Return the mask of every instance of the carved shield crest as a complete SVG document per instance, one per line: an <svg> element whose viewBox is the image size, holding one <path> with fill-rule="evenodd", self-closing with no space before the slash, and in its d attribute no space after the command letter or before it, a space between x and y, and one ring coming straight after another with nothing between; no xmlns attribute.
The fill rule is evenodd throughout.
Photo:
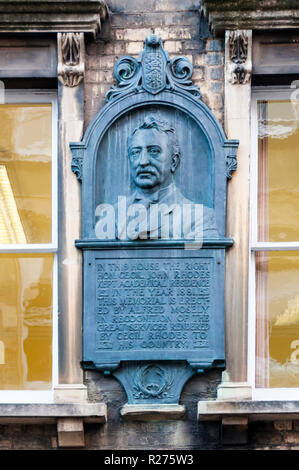
<svg viewBox="0 0 299 470"><path fill-rule="evenodd" d="M143 88L147 91L153 94L156 94L162 91L166 86L166 72L165 74L167 60L164 49L163 50L161 39L153 35L148 39L147 37L145 44L145 48L142 54L142 58L141 60L142 64L143 76L142 78Z"/></svg>

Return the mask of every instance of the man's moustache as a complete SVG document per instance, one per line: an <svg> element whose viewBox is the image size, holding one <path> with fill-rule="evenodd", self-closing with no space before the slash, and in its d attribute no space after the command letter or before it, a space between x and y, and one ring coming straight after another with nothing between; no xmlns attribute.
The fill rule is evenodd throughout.
<svg viewBox="0 0 299 470"><path fill-rule="evenodd" d="M137 170L136 175L137 173L137 177L139 174L148 173L156 176L157 174L158 173L154 170L146 169L140 169L142 170Z"/></svg>

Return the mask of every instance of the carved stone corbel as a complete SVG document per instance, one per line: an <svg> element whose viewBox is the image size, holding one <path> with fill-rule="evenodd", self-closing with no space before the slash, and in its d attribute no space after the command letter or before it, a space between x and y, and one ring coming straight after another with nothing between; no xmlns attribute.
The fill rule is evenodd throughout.
<svg viewBox="0 0 299 470"><path fill-rule="evenodd" d="M64 86L70 87L74 87L80 84L84 77L85 65L84 33L74 32L76 33L58 33L58 78Z"/></svg>
<svg viewBox="0 0 299 470"><path fill-rule="evenodd" d="M229 31L227 39L227 49L229 61L230 75L229 81L234 84L244 84L249 82L251 78L251 60L249 56L249 37L246 30L236 30L234 31Z"/></svg>

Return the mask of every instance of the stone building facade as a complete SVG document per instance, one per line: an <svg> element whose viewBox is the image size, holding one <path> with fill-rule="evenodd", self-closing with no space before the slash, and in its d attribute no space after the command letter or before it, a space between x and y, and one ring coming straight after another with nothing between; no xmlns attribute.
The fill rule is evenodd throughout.
<svg viewBox="0 0 299 470"><path fill-rule="evenodd" d="M250 330L255 323L252 319L252 284L250 256L260 249L272 249L249 245L252 169L252 90L258 87L290 89L298 74L299 34L298 5L290 0L255 1L169 0L107 0L18 2L13 0L0 2L0 45L6 53L0 76L5 89L40 89L57 93L58 113L58 130L57 227L58 245L52 249L56 257L58 286L55 334L56 351L53 357L57 365L50 398L17 395L8 400L0 395L0 450L80 448L91 450L107 450L169 449L188 451L206 449L279 449L294 450L299 448L299 403L295 397L297 387L291 384L291 393L284 393L284 386L278 387L280 394L255 398L252 379L252 365L255 347ZM73 242L80 237L80 184L71 170L70 142L78 142L105 102L105 94L115 83L113 72L115 63L123 56L137 57L143 49L145 38L154 34L161 38L170 58L185 55L193 65L192 81L200 88L203 100L223 128L228 138L239 140L238 167L228 184L227 215L227 236L234 238L234 245L227 251L226 270L226 370L211 370L191 378L184 386L180 401L186 413L179 417L165 408L130 415L123 411L127 401L125 390L116 379L101 372L82 369L82 257ZM38 42L42 38L49 43L56 58L47 73L41 65L44 51ZM64 40L72 34L76 39L71 59ZM1 254L14 253L5 248L1 245ZM36 47L36 57L26 51ZM296 250L296 246L288 246L282 249ZM23 52L15 55L16 48Z"/></svg>

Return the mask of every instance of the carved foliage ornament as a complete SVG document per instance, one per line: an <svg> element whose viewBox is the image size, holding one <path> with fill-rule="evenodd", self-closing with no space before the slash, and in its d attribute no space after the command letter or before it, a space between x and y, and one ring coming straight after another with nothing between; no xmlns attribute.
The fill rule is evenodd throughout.
<svg viewBox="0 0 299 470"><path fill-rule="evenodd" d="M114 74L119 85L110 88L106 95L106 102L110 101L131 91L138 92L144 90L154 95L166 89L174 90L175 88L189 92L195 97L200 98L201 94L199 88L193 84L191 79L193 71L192 63L185 57L177 57L170 60L168 53L164 50L161 39L154 35L149 38L146 38L144 50L140 54L138 60L130 56L126 56L120 59L115 65Z"/></svg>
<svg viewBox="0 0 299 470"><path fill-rule="evenodd" d="M73 87L77 86L83 80L84 74L84 33L58 33L58 75L59 79L63 84L64 86Z"/></svg>
<svg viewBox="0 0 299 470"><path fill-rule="evenodd" d="M248 37L244 31L231 31L229 35L228 43L229 51L229 58L232 64L232 74L231 81L232 83L245 84L250 80L251 74L246 65L248 57Z"/></svg>

